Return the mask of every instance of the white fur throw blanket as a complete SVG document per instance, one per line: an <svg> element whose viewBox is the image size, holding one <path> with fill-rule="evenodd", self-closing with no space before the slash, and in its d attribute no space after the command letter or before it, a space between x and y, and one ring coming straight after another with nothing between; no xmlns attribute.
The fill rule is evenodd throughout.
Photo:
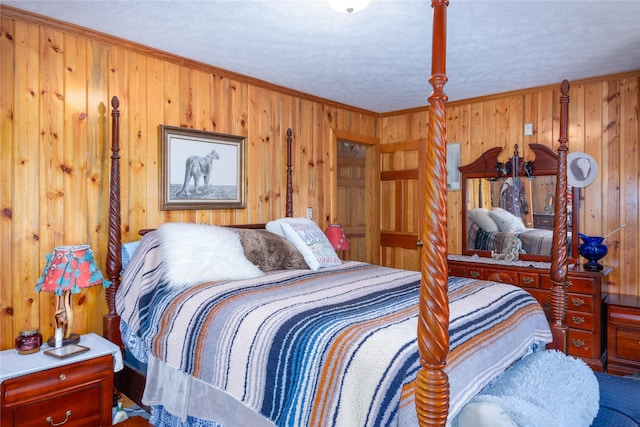
<svg viewBox="0 0 640 427"><path fill-rule="evenodd" d="M157 229L162 255L166 268L165 275L171 287L176 288L207 282L221 280L237 280L258 277L264 275L260 268L250 262L246 257L237 233L227 228L218 226L188 223L164 223Z"/></svg>
<svg viewBox="0 0 640 427"><path fill-rule="evenodd" d="M453 422L454 427L482 427L486 426L499 427L589 427L599 411L599 386L595 375L584 362L557 351L548 350L534 353L513 364L495 383L473 398Z"/></svg>

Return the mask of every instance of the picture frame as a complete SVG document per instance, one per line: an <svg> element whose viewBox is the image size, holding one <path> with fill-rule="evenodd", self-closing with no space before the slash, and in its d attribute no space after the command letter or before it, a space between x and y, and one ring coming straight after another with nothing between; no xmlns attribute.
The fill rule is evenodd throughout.
<svg viewBox="0 0 640 427"><path fill-rule="evenodd" d="M459 191L461 188L461 174L459 169L460 163L460 143L458 142L447 143L446 152L446 161L447 183L447 191Z"/></svg>
<svg viewBox="0 0 640 427"><path fill-rule="evenodd" d="M160 210L226 209L245 209L246 177L245 168L246 138L244 137L165 125L159 125L160 151Z"/></svg>
<svg viewBox="0 0 640 427"><path fill-rule="evenodd" d="M58 348L54 348L43 351L46 355L60 359L62 359L84 353L90 350L88 347L76 344L68 344Z"/></svg>

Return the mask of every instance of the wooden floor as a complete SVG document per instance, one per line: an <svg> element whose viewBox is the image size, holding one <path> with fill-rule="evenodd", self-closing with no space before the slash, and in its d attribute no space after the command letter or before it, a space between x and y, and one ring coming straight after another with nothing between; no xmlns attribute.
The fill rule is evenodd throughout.
<svg viewBox="0 0 640 427"><path fill-rule="evenodd" d="M150 426L148 420L138 416L133 416L135 417L128 418L128 419L117 424L116 425L116 426L121 427L145 427Z"/></svg>
<svg viewBox="0 0 640 427"><path fill-rule="evenodd" d="M146 427L150 426L148 420L140 416L131 416L126 420L116 424L115 425L119 427ZM121 395L119 400L123 405L124 408L130 408L134 407L139 408L134 402L125 395Z"/></svg>

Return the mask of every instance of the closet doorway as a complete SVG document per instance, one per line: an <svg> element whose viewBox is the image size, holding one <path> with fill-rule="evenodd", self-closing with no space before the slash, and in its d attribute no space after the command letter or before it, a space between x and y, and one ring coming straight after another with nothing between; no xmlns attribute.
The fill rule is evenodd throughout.
<svg viewBox="0 0 640 427"><path fill-rule="evenodd" d="M378 146L372 144L367 137L364 142L355 135L351 135L347 138L336 135L337 139L336 160L336 203L332 222L341 224L350 243L350 249L339 254L343 260L354 260L375 263L379 262L378 199L379 185L377 179L378 173Z"/></svg>

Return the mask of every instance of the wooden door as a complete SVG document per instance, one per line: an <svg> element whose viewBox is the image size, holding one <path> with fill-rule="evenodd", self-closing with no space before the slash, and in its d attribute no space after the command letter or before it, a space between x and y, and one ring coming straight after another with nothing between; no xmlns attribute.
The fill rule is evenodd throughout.
<svg viewBox="0 0 640 427"><path fill-rule="evenodd" d="M378 138L333 129L333 141L337 149L331 153L331 169L335 171L334 179L336 198L331 200L329 222L342 224L350 241L351 249L340 254L342 259L363 261L374 264L379 264L379 219L380 215L378 209L380 205L379 198L380 188L379 173L380 169L379 164L380 155Z"/></svg>
<svg viewBox="0 0 640 427"><path fill-rule="evenodd" d="M343 260L367 261L366 244L366 162L366 145L338 141L337 176L337 215L338 221L342 226L350 243L350 249L341 254Z"/></svg>
<svg viewBox="0 0 640 427"><path fill-rule="evenodd" d="M380 191L380 230L381 264L385 266L420 271L420 260L419 241L423 204L424 170L424 151L426 143L424 139L388 144L383 144L380 148L381 156Z"/></svg>

